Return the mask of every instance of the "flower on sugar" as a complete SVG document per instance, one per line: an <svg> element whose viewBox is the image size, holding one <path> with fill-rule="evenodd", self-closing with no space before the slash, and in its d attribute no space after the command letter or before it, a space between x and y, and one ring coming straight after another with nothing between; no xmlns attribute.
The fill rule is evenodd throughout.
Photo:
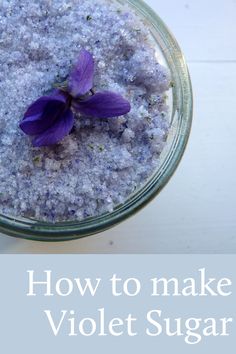
<svg viewBox="0 0 236 354"><path fill-rule="evenodd" d="M53 145L57 143L70 133L74 125L74 117L73 110L87 116L98 118L107 118L116 117L128 113L131 108L130 103L120 95L116 93L108 91L104 91L96 93L92 90L93 86L94 70L94 61L92 55L87 51L83 49L80 53L76 64L72 70L66 83L66 87L60 86L49 95L41 97L29 106L20 124L21 130L26 134L34 137L33 142L33 146L37 147Z"/></svg>

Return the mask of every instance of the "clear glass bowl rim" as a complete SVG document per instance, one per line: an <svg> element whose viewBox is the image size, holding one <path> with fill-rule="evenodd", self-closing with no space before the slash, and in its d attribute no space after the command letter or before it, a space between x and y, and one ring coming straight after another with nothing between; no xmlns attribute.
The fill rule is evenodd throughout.
<svg viewBox="0 0 236 354"><path fill-rule="evenodd" d="M171 157L165 161L159 174L153 176L151 180L135 195L124 204L111 213L105 214L95 218L90 218L80 222L68 222L53 224L26 219L19 219L0 215L0 232L7 235L22 238L38 241L66 241L80 238L95 234L106 230L123 221L137 212L153 199L167 183L175 171L182 157L186 147L191 129L193 109L193 101L191 81L185 59L177 42L167 27L157 14L142 0L118 0L122 3L128 3L137 9L153 27L161 37L169 52L172 62L172 68L177 73L178 87L181 93L181 109L179 113L179 122L178 131L172 151Z"/></svg>

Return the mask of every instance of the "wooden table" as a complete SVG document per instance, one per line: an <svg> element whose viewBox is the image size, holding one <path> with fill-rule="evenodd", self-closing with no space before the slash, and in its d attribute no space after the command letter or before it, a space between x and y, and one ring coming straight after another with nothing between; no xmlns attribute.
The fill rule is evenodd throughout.
<svg viewBox="0 0 236 354"><path fill-rule="evenodd" d="M136 216L111 230L99 235L76 241L57 244L48 244L17 240L3 236L0 240L0 252L5 253L186 253L236 253L236 116L236 0L146 0L149 5L153 7L166 23L175 35L186 56L188 62L193 84L195 103L194 121L191 136L187 150L180 166L172 179L167 186L153 202Z"/></svg>

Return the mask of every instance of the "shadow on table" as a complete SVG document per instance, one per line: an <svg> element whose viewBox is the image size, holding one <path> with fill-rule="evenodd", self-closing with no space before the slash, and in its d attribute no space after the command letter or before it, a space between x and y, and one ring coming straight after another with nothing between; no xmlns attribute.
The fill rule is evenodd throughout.
<svg viewBox="0 0 236 354"><path fill-rule="evenodd" d="M7 254L8 252L11 253L11 249L19 242L19 240L5 235L0 234L0 254Z"/></svg>

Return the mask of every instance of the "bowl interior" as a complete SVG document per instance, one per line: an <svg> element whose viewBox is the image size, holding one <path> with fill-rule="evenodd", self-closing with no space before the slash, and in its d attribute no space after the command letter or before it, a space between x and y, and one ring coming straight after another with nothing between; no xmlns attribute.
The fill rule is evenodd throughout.
<svg viewBox="0 0 236 354"><path fill-rule="evenodd" d="M137 11L144 21L155 41L155 48L158 61L165 66L169 68L172 77L173 87L169 90L167 101L170 112L170 122L171 128L168 137L166 145L160 157L160 164L144 186L137 190L129 197L125 203L116 207L113 212L94 217L88 218L80 222L76 221L72 222L65 222L53 224L42 222L33 219L19 218L13 218L9 216L0 215L0 231L7 234L18 237L22 237L35 240L56 241L67 240L87 236L107 229L132 215L154 198L165 185L175 170L183 154L188 138L191 126L192 114L192 97L191 84L185 60L177 43L160 18L143 2L139 0L116 0L123 4L127 3Z"/></svg>

